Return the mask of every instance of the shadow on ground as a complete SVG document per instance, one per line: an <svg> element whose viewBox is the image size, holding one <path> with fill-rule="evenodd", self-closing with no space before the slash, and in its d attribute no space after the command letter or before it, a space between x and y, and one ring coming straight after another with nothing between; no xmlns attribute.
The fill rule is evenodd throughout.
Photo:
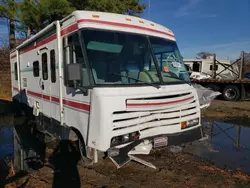
<svg viewBox="0 0 250 188"><path fill-rule="evenodd" d="M13 148L13 158L16 175L14 176L8 177L9 173L9 166L5 163L4 159L0 161L0 188L2 188L7 184L14 182L30 173L35 172L40 169L46 165L50 166L54 171L53 182L51 182L53 188L69 187L76 188L80 187L80 178L77 166L78 162L81 158L75 143L67 141L60 141L58 144L57 141L53 141L54 143L44 143L45 134L36 130L33 124L29 124L28 118L21 116L23 117L14 117L14 121L12 118L12 125L9 123L8 127L12 126L13 133L13 143L11 143ZM46 149L48 144L54 146L51 153L49 155ZM6 126L0 124L0 129L6 129ZM4 144L0 142L0 146Z"/></svg>
<svg viewBox="0 0 250 188"><path fill-rule="evenodd" d="M77 164L81 157L80 156L75 146L72 142L66 141L61 141L58 145L49 159L49 162L53 165L54 169L53 188L70 187L71 187L75 188L80 187L80 177L78 171Z"/></svg>

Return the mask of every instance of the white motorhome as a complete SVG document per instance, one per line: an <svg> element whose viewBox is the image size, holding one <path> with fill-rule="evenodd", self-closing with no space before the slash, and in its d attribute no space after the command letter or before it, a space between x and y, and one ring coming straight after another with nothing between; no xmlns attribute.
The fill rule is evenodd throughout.
<svg viewBox="0 0 250 188"><path fill-rule="evenodd" d="M193 75L191 74L191 77L197 73L201 73L204 74L205 77L209 78L212 76L213 72L213 56L209 56L208 58L204 59L185 59L183 60L185 65L187 65L191 73L192 72L193 74ZM215 69L216 73L222 73L219 75L224 75L235 76L233 75L232 74L232 68L227 69L224 67L228 67L230 66L232 62L229 60L217 60L221 63L220 64L216 62Z"/></svg>
<svg viewBox="0 0 250 188"><path fill-rule="evenodd" d="M196 90L191 84L172 31L160 25L141 18L124 15L87 11L74 11L72 14L61 20L52 23L31 38L24 42L11 52L10 57L12 76L12 88L13 100L27 107L37 122L38 130L46 130L62 139L73 139L78 141L81 154L97 163L99 153L106 153L111 157L120 157L122 148L131 153L144 153L147 147L147 153L154 147L176 144L201 139L200 106ZM116 148L117 152L110 152Z"/></svg>

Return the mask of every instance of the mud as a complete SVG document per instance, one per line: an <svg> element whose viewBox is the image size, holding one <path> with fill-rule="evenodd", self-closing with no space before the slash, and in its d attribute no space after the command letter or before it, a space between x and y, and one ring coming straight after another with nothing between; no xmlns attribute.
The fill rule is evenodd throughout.
<svg viewBox="0 0 250 188"><path fill-rule="evenodd" d="M207 109L202 110L202 116L203 120L217 120L229 123L243 124L247 126L250 126L250 101L229 102L227 101L217 100L213 100L211 104Z"/></svg>
<svg viewBox="0 0 250 188"><path fill-rule="evenodd" d="M241 172L232 173L232 172L222 170L212 165L195 161L191 156L183 153L182 154L178 153L176 154L164 151L156 151L146 158L154 163L158 168L155 170L141 165L134 162L129 163L121 169L117 170L111 161L107 159L100 163L88 168L84 167L81 162L77 165L78 171L76 176L69 179L70 173L64 174L56 171L48 167L44 167L41 169L36 171L23 179L14 185L16 187L25 184L25 187L92 187L129 187L133 188L142 187L215 187L250 187L250 176Z"/></svg>

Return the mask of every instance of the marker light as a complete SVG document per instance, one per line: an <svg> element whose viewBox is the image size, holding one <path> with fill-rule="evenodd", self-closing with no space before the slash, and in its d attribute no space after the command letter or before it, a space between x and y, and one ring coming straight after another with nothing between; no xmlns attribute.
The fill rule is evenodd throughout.
<svg viewBox="0 0 250 188"><path fill-rule="evenodd" d="M181 129L184 129L195 126L199 124L199 118L195 118L197 119L193 119L188 121L181 122Z"/></svg>

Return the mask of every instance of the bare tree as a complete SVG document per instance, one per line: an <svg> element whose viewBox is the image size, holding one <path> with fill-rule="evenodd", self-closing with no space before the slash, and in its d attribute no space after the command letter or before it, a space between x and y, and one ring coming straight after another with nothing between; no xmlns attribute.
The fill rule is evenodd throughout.
<svg viewBox="0 0 250 188"><path fill-rule="evenodd" d="M214 54L215 53L207 52L201 52L197 53L198 58L197 56L197 58L200 59L205 59L210 56L213 56Z"/></svg>

